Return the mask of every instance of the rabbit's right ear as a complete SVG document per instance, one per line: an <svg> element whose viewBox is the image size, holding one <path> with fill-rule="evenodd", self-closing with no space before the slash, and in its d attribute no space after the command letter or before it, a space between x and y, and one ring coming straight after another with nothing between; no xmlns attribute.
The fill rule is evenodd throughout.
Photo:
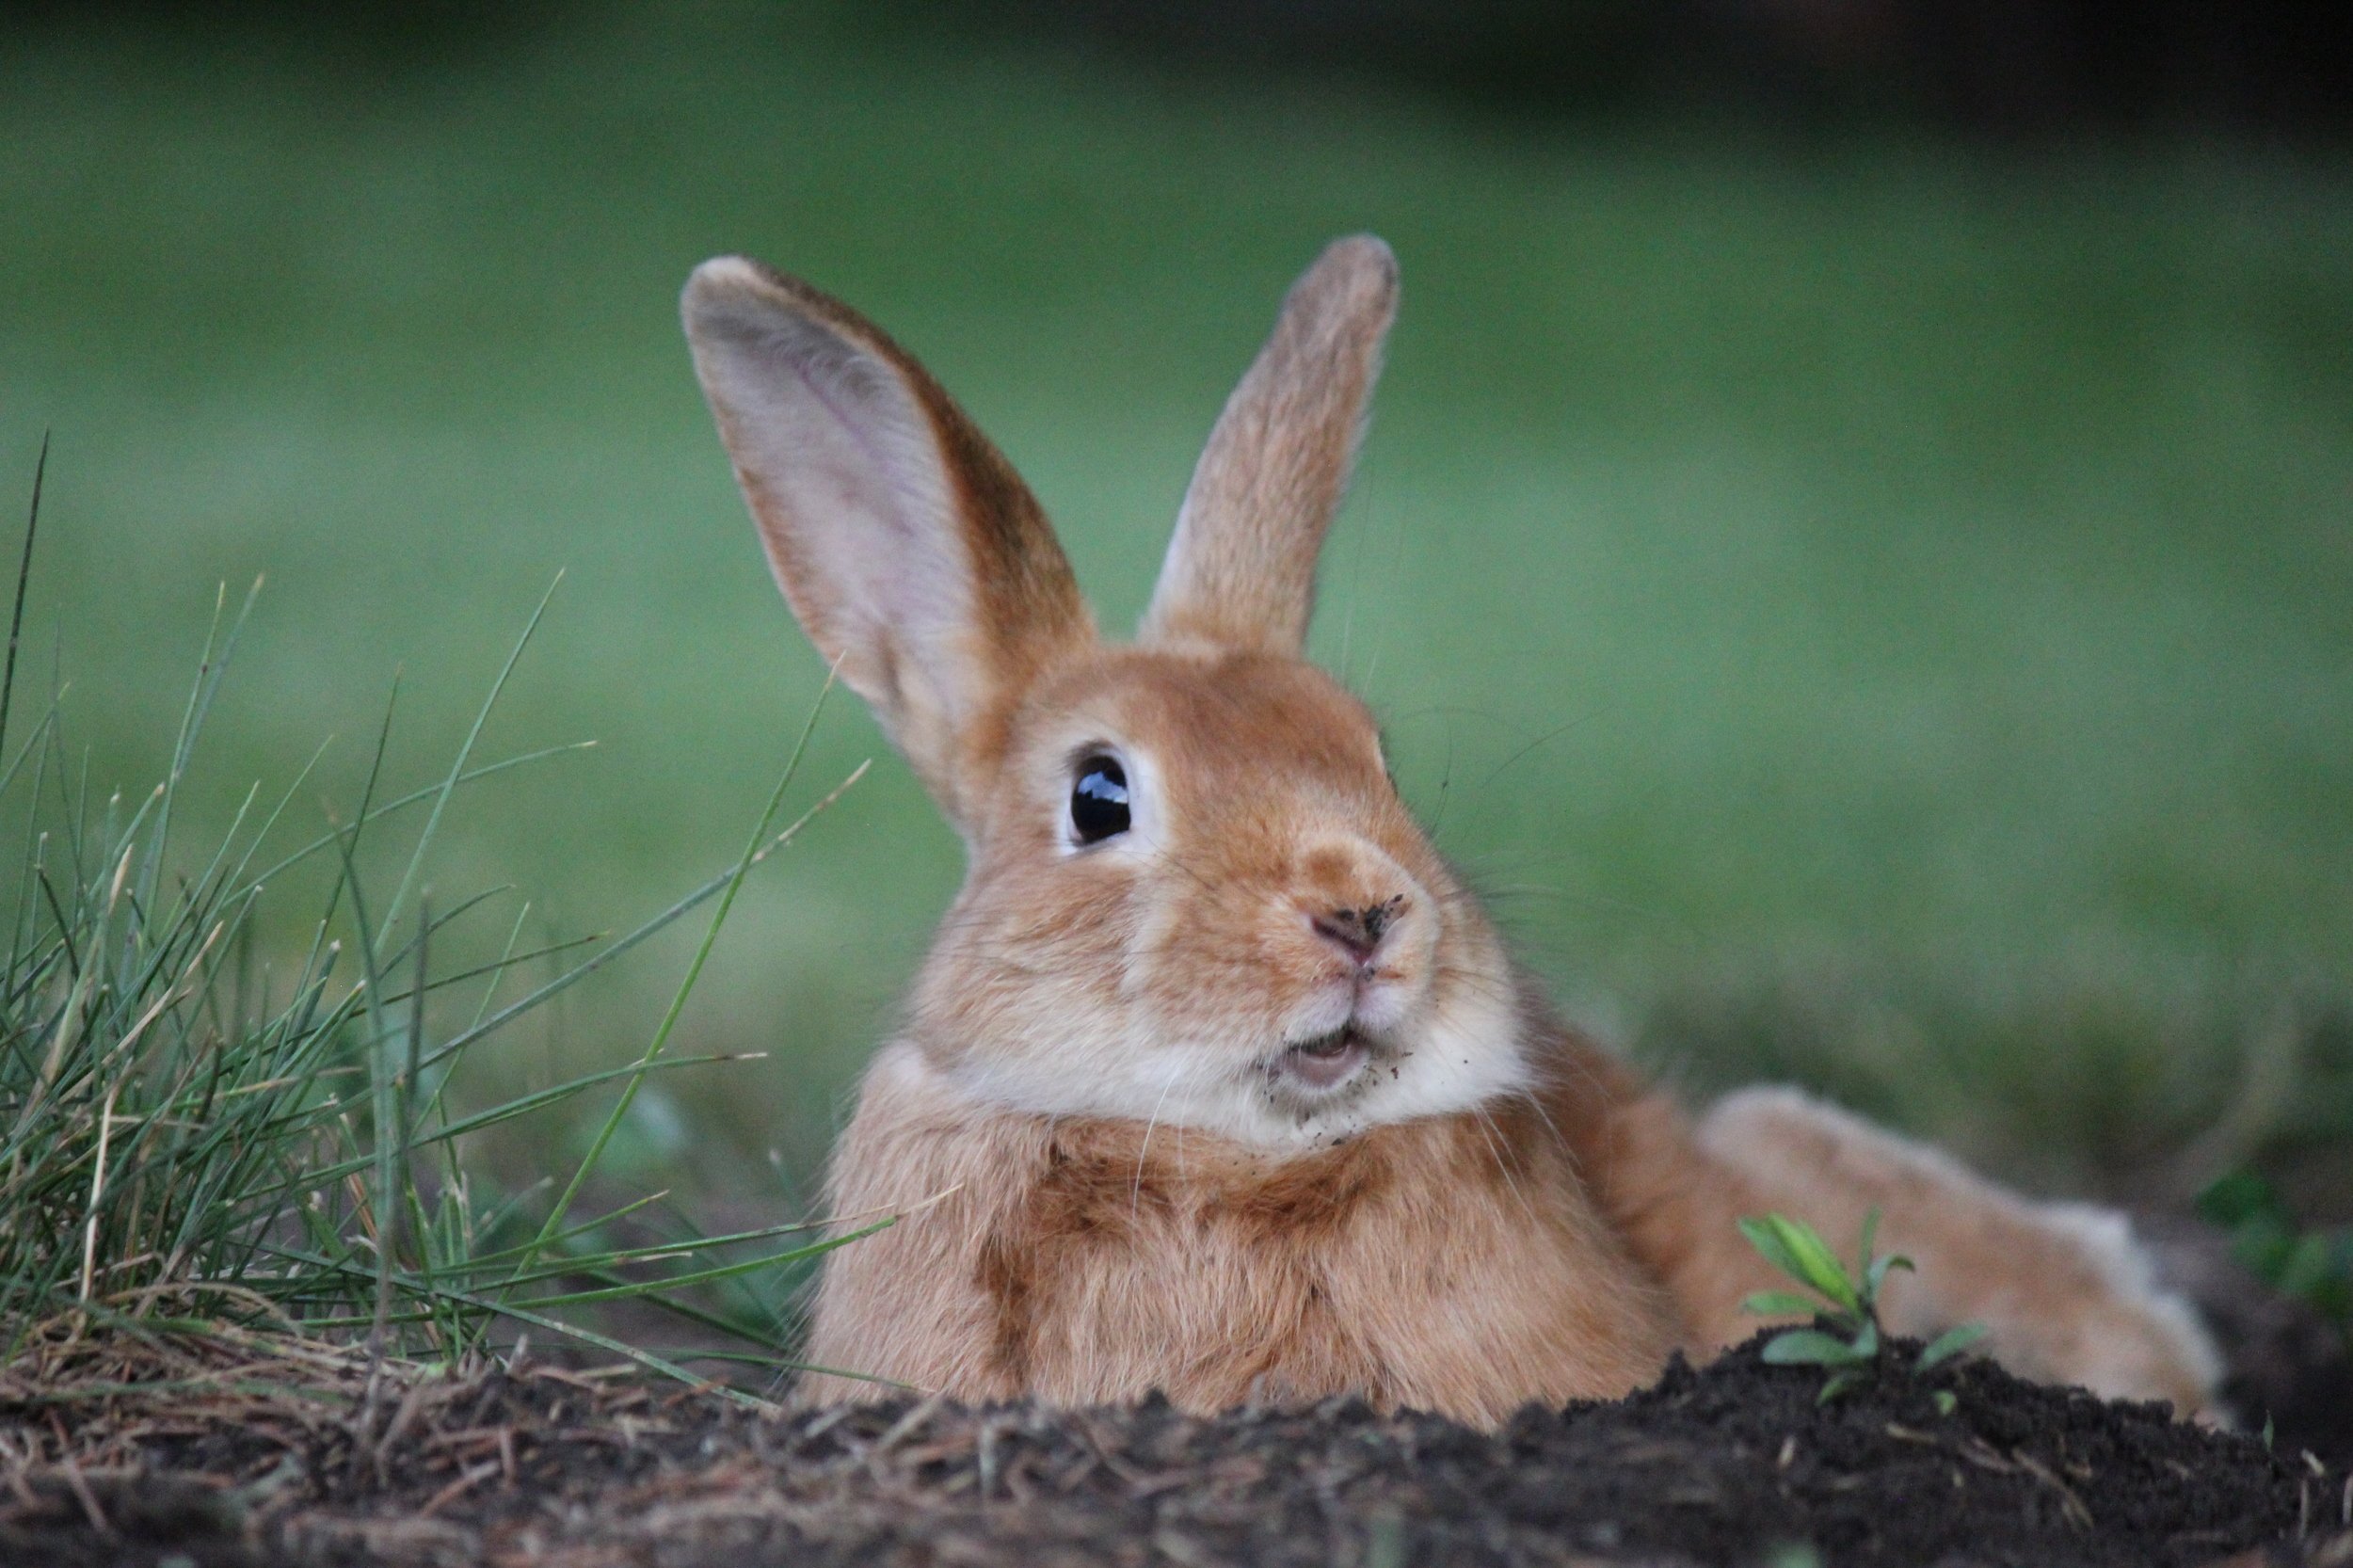
<svg viewBox="0 0 2353 1568"><path fill-rule="evenodd" d="M1008 463L925 371L877 328L823 292L741 257L721 257L697 267L683 293L682 315L697 373L780 586L811 641L864 699L952 818L968 816L972 769L1000 738L1002 715L1051 661L1094 640L1092 624L1068 566L1038 504Z"/></svg>

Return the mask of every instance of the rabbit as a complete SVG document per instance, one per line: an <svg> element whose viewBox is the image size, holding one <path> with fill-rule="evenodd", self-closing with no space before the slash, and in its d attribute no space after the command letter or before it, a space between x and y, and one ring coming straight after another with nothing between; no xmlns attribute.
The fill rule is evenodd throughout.
<svg viewBox="0 0 2353 1568"><path fill-rule="evenodd" d="M1785 1088L1738 1093L1698 1118L1559 1018L1399 798L1368 708L1304 656L1320 545L1344 492L1398 297L1397 264L1379 239L1337 240L1290 289L1269 340L1213 425L1134 642L1101 638L1038 501L946 392L884 332L819 290L740 256L707 261L685 286L681 312L696 372L778 585L812 643L871 709L965 841L968 873L913 985L902 1030L872 1061L826 1181L836 1236L898 1218L824 1256L796 1400L811 1405L875 1398L907 1386L968 1401L1125 1402L1159 1390L1187 1412L1352 1395L1491 1428L1527 1403L1619 1396L1654 1379L1675 1351L1705 1356L1753 1333L1742 1298L1777 1283L1737 1229L1739 1217L1778 1208L1850 1237L1869 1208L1920 1272L1887 1290L1889 1327L1916 1335L1976 1318L2014 1368L2196 1412L2211 1405L2219 1364L2187 1305L2161 1289L2120 1216L2013 1196L1945 1158Z"/></svg>

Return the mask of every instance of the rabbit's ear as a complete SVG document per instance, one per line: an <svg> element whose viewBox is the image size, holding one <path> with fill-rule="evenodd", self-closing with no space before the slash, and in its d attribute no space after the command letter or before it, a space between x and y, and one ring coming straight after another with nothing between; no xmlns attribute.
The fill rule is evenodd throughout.
<svg viewBox="0 0 2353 1568"><path fill-rule="evenodd" d="M1231 647L1296 654L1303 648L1313 600L1316 557L1344 493L1398 296L1397 267L1388 247L1374 236L1357 235L1336 241L1291 287L1270 340L1227 402L1193 476L1141 635L1144 640L1198 639Z"/></svg>
<svg viewBox="0 0 2353 1568"><path fill-rule="evenodd" d="M683 293L682 314L697 373L780 586L809 638L865 700L953 818L969 812L972 772L1001 738L1002 717L1047 664L1095 635L1067 563L1037 502L1007 462L924 370L872 324L821 292L741 257L721 257L697 267Z"/></svg>

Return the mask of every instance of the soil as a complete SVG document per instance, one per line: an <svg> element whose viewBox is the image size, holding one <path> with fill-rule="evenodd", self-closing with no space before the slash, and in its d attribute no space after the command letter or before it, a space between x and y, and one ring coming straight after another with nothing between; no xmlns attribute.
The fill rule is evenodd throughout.
<svg viewBox="0 0 2353 1568"><path fill-rule="evenodd" d="M2281 1440L2342 1464L2353 1464L2353 1361L2345 1332L2310 1305L2269 1289L2234 1261L2230 1245L2217 1232L2192 1220L2143 1213L2134 1221L2168 1285L2188 1297L2216 1341L2227 1368L2220 1397L2253 1429L2272 1422Z"/></svg>
<svg viewBox="0 0 2353 1568"><path fill-rule="evenodd" d="M1900 1345L1873 1384L1822 1406L1817 1371L1764 1365L1756 1341L1699 1370L1677 1361L1657 1385L1619 1401L1526 1412L1492 1436L1421 1415L1381 1416L1355 1402L1189 1419L1165 1405L1077 1412L910 1401L787 1416L746 1408L718 1392L534 1363L468 1377L372 1379L360 1358L307 1349L230 1355L184 1350L165 1384L120 1377L0 1383L0 1562L257 1568L294 1563L584 1565L1023 1564L1617 1564L1852 1568L2353 1565L2353 1476L2278 1442L2172 1421L2166 1410L2020 1382L1988 1361L1962 1360L1914 1379Z"/></svg>

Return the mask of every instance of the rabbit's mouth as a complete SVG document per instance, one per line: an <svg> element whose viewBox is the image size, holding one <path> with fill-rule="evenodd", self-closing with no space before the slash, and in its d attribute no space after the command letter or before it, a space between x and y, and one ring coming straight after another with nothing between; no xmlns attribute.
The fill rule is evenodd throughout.
<svg viewBox="0 0 2353 1568"><path fill-rule="evenodd" d="M1356 1075L1371 1055L1370 1045L1366 1036L1353 1023L1292 1045L1276 1060L1277 1073L1298 1085L1319 1092L1333 1091Z"/></svg>

